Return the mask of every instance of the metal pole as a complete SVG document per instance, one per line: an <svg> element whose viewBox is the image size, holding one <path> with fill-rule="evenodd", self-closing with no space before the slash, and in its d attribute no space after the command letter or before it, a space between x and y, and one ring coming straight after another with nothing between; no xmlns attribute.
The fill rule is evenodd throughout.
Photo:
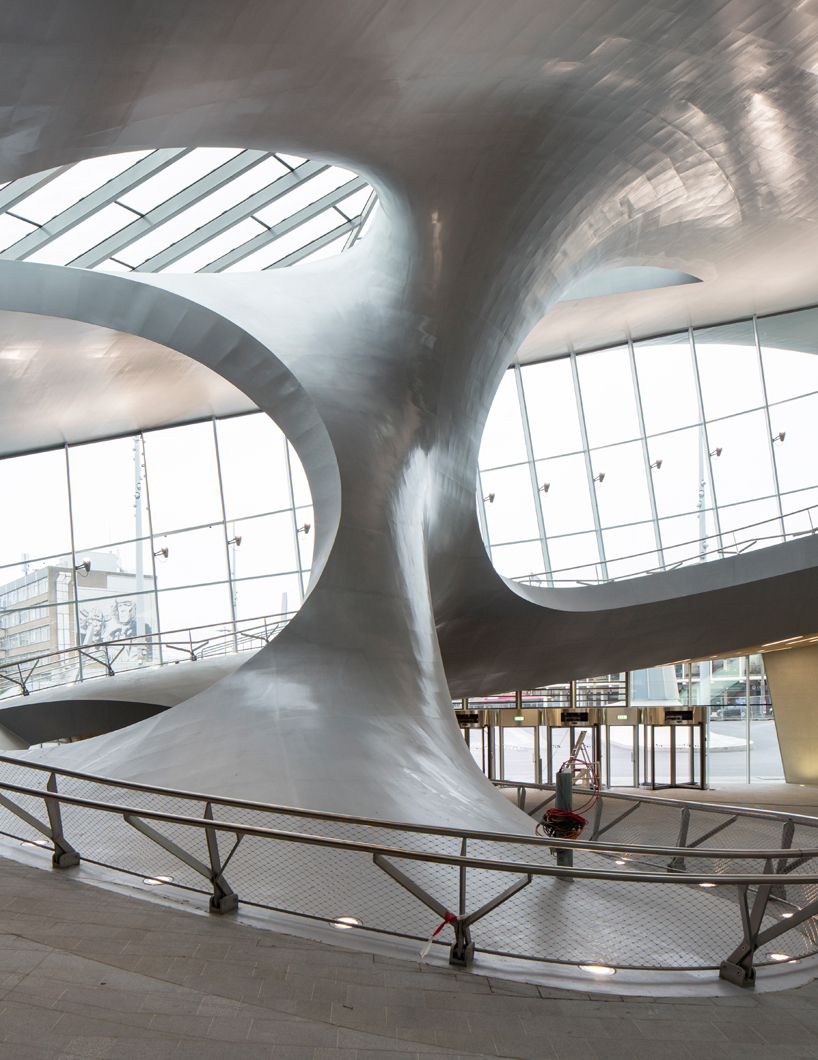
<svg viewBox="0 0 818 1060"><path fill-rule="evenodd" d="M224 499L223 484L215 416L212 421L215 452L217 468L222 516L222 524L223 528L228 572L228 583L233 630L234 650L238 651L236 612L236 606L233 577L231 571L230 543L228 537L226 510Z"/></svg>
<svg viewBox="0 0 818 1060"><path fill-rule="evenodd" d="M709 474L711 496L713 507L713 514L719 549L723 547L721 536L720 520L710 450L709 436L705 414L694 334L691 326L688 332L694 375L701 431ZM704 453L702 453L702 464L704 461ZM702 505L704 502L704 497L702 497ZM703 482L701 476L699 482Z"/></svg>
<svg viewBox="0 0 818 1060"><path fill-rule="evenodd" d="M142 540L142 512L141 508L142 472L138 438L136 435L133 440L134 470L134 499L135 521L135 574L136 596L136 635L141 637L145 631L144 606L143 596L144 588L144 564Z"/></svg>
<svg viewBox="0 0 818 1060"><path fill-rule="evenodd" d="M77 565L74 536L72 494L71 488L68 447L67 442L64 448L65 456L70 537L71 549L72 575L75 621L75 643L79 647L80 637L77 573L76 569ZM83 667L82 654L77 652L79 681L83 682Z"/></svg>
<svg viewBox="0 0 818 1060"><path fill-rule="evenodd" d="M156 632L160 666L163 662L160 614L159 607L158 586L156 566L156 551L152 521L152 513L150 500L146 450L144 443L144 435L140 433L139 438L142 451L145 491L146 511L147 511L151 558L156 621Z"/></svg>
<svg viewBox="0 0 818 1060"><path fill-rule="evenodd" d="M752 319L757 355L759 372L764 400L764 407L766 419L769 452L778 508L779 524L782 538L786 539L781 496L772 430L772 426L760 340L756 315L754 313Z"/></svg>
<svg viewBox="0 0 818 1060"><path fill-rule="evenodd" d="M750 702L750 660L749 656L744 656L745 676L745 705L746 737L746 783L751 784L751 744L750 737L751 733Z"/></svg>
<svg viewBox="0 0 818 1060"><path fill-rule="evenodd" d="M555 808L563 810L572 811L572 791L573 769L560 769L556 775L556 789ZM557 866L573 866L573 850L557 850Z"/></svg>
<svg viewBox="0 0 818 1060"><path fill-rule="evenodd" d="M303 572L301 561L298 526L293 484L290 452L288 438L283 437L289 495L291 504L295 554L298 576L299 599L302 603L304 599Z"/></svg>
<svg viewBox="0 0 818 1060"><path fill-rule="evenodd" d="M578 415L591 503L597 542L603 576L603 580L608 581L608 573L604 543L597 501L595 477L592 465L585 418L575 354L572 350L570 357Z"/></svg>
<svg viewBox="0 0 818 1060"><path fill-rule="evenodd" d="M530 431L530 427L520 365L515 363L514 369L516 383L525 443L535 507L546 579L548 585L553 587L553 580L543 512L540 485L534 455Z"/></svg>
<svg viewBox="0 0 818 1060"><path fill-rule="evenodd" d="M643 409L634 350L632 341L628 338L628 348L636 408L638 420L643 457L656 545L660 566L664 569L665 565L652 471L645 426Z"/></svg>

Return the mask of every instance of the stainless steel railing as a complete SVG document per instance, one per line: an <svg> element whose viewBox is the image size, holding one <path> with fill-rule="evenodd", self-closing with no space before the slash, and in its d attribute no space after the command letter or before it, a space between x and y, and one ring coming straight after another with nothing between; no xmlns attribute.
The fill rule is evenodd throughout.
<svg viewBox="0 0 818 1060"><path fill-rule="evenodd" d="M0 699L10 695L27 695L36 690L81 682L130 670L166 665L184 658L193 661L257 649L272 640L288 623L297 612L291 611L272 615L240 620L234 629L221 624L210 624L89 644L71 646L40 653L31 653L24 659L14 659L0 663Z"/></svg>
<svg viewBox="0 0 818 1060"><path fill-rule="evenodd" d="M52 847L52 864L60 869L85 862L142 878L144 885L162 884L208 895L212 912L225 913L242 903L353 929L421 941L442 919L454 931L450 962L467 966L476 952L547 962L605 965L615 968L720 968L722 975L745 986L753 983L754 965L803 958L818 951L818 819L680 803L653 797L604 795L590 840L565 841L450 827L431 827L216 796L121 781L0 755L0 833L13 841ZM673 827L679 814L688 814L685 842L632 842L635 811L621 813L622 798L638 804L647 834ZM742 818L687 841L691 821L700 814ZM758 838L733 847L707 845L730 827L737 839ZM557 867L552 854L556 848L574 851L574 867ZM788 954L773 953L769 946L786 934ZM784 827L783 842L765 842Z"/></svg>

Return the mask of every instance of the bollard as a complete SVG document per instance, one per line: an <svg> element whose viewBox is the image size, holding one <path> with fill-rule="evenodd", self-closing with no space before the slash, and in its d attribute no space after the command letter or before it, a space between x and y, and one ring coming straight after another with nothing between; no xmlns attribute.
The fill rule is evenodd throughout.
<svg viewBox="0 0 818 1060"><path fill-rule="evenodd" d="M572 810L572 791L573 769L560 769L556 775L556 788L555 809ZM559 849L557 853L556 862L558 866L573 867L573 851L569 849Z"/></svg>

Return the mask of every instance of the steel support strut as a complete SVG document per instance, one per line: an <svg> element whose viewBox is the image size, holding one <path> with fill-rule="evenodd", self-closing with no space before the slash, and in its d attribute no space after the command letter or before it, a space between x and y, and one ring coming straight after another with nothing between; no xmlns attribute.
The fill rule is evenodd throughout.
<svg viewBox="0 0 818 1060"><path fill-rule="evenodd" d="M238 906L238 897L226 881L223 874L227 864L240 843L242 837L241 833L236 833L236 840L228 856L222 864L220 858L215 828L204 827L210 863L209 867L152 827L134 815L125 813L123 817L127 823L210 881L214 892L209 901L209 912L221 914L235 910ZM208 801L203 815L206 820L213 820L212 807Z"/></svg>
<svg viewBox="0 0 818 1060"><path fill-rule="evenodd" d="M455 933L455 943L451 946L449 964L467 967L473 960L475 945L471 937L470 926L491 912L530 883L533 877L529 874L523 877L497 896L470 914L465 914L466 888L466 866L460 866L459 893L459 913L456 918L439 902L392 864L382 854L373 854L373 862L403 887L436 913L446 922L451 923ZM461 857L465 857L467 841L464 837L461 848Z"/></svg>
<svg viewBox="0 0 818 1060"><path fill-rule="evenodd" d="M49 821L48 826L1 794L0 804L31 827L52 841L54 846L52 864L54 868L66 868L79 864L80 854L64 839L58 798L43 797ZM47 783L47 791L57 793L56 775L52 772Z"/></svg>

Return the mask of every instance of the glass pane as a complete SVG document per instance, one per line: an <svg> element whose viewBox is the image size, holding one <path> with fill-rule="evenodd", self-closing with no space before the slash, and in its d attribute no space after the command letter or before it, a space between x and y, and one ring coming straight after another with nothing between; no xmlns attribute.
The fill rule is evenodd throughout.
<svg viewBox="0 0 818 1060"><path fill-rule="evenodd" d="M189 646L185 637L175 640L172 635L166 640L164 631L184 630L216 623L224 632L231 632L231 606L227 582L217 585L164 591L159 593L159 604L161 627L163 631L163 651L166 659L185 659ZM177 650L165 648L165 644L178 644ZM206 639L208 635L206 630L199 639Z"/></svg>
<svg viewBox="0 0 818 1060"><path fill-rule="evenodd" d="M549 540L549 551L555 584L573 584L583 581L599 581L602 577L596 536L593 532Z"/></svg>
<svg viewBox="0 0 818 1060"><path fill-rule="evenodd" d="M732 506L720 507L719 514L724 548L726 556L737 550L746 551L778 543L782 540L777 501L771 498Z"/></svg>
<svg viewBox="0 0 818 1060"><path fill-rule="evenodd" d="M0 535L0 565L17 564L25 553L34 561L42 557L70 553L70 534L65 455L63 451L50 452L0 460L0 493L6 506L14 512L14 519L4 518ZM6 573L0 573L0 580L7 581Z"/></svg>
<svg viewBox="0 0 818 1060"><path fill-rule="evenodd" d="M604 481L596 483L596 494L601 524L606 527L636 522L651 518L650 502L642 446L639 441L591 452L594 475L604 474Z"/></svg>
<svg viewBox="0 0 818 1060"><path fill-rule="evenodd" d="M137 151L111 155L79 162L14 206L14 212L39 225L43 224L82 199L151 153L151 151Z"/></svg>
<svg viewBox="0 0 818 1060"><path fill-rule="evenodd" d="M760 407L764 402L752 320L734 324L697 330L694 335L705 416L709 420Z"/></svg>
<svg viewBox="0 0 818 1060"><path fill-rule="evenodd" d="M715 518L712 510L704 509L694 514L660 520L660 532L665 563L669 567L677 564L686 563L718 557L718 540L714 537L715 533Z"/></svg>
<svg viewBox="0 0 818 1060"><path fill-rule="evenodd" d="M141 214L146 213L242 152L234 148L197 148L133 189L120 197L118 201Z"/></svg>
<svg viewBox="0 0 818 1060"><path fill-rule="evenodd" d="M589 445L594 448L640 437L628 348L623 347L577 357L577 365Z"/></svg>
<svg viewBox="0 0 818 1060"><path fill-rule="evenodd" d="M20 240L31 232L35 231L36 226L15 217L5 214L0 215L0 250L5 250Z"/></svg>
<svg viewBox="0 0 818 1060"><path fill-rule="evenodd" d="M700 502L707 508L713 505L708 481L709 469L702 431L697 427L686 429L648 439L649 454L651 463L661 460L661 467L653 470L653 486L659 518L696 511Z"/></svg>
<svg viewBox="0 0 818 1060"><path fill-rule="evenodd" d="M541 492L540 497L547 537L592 530L594 523L584 455L575 455L548 460L538 461L536 467L538 484L549 484L548 492Z"/></svg>
<svg viewBox="0 0 818 1060"><path fill-rule="evenodd" d="M744 657L700 663L699 702L709 706L709 743L708 747L709 777L711 783L747 783L747 771L748 729L745 674L746 670Z"/></svg>
<svg viewBox="0 0 818 1060"><path fill-rule="evenodd" d="M776 442L773 447L781 492L786 492L816 485L815 455L818 450L818 393L775 406L770 409L773 437L784 431L786 436L783 442Z"/></svg>
<svg viewBox="0 0 818 1060"><path fill-rule="evenodd" d="M296 509L296 514L298 554L302 571L308 574L312 565L314 545L314 511L310 505ZM303 582L305 589L310 579L305 575Z"/></svg>
<svg viewBox="0 0 818 1060"><path fill-rule="evenodd" d="M687 333L633 344L646 432L652 434L689 426L699 422L699 414L692 357Z"/></svg>
<svg viewBox="0 0 818 1060"><path fill-rule="evenodd" d="M609 577L615 578L633 575L657 568L659 564L654 528L652 522L605 530L603 534L604 545L606 553ZM616 559L619 557L631 558Z"/></svg>
<svg viewBox="0 0 818 1060"><path fill-rule="evenodd" d="M130 586L124 585L127 579L123 574L102 584L91 585L87 582L93 580L100 582L100 578L93 579L93 570L86 580L78 580L80 643L86 645L130 638L157 632L155 599L152 589L152 579L147 579L146 589L135 593L134 578L130 575ZM133 665L140 665L151 653L143 651L145 644L134 645L134 656L128 660ZM122 588L131 589L127 595L121 593Z"/></svg>
<svg viewBox="0 0 818 1060"><path fill-rule="evenodd" d="M492 503L484 503L490 542L494 544L532 539L539 536L529 465L524 464L493 471L482 472L481 477L484 496L495 495Z"/></svg>
<svg viewBox="0 0 818 1060"><path fill-rule="evenodd" d="M115 203L111 203L94 213L84 221L66 232L26 258L27 261L47 264L66 265L80 255L132 222L135 218L133 213Z"/></svg>
<svg viewBox="0 0 818 1060"><path fill-rule="evenodd" d="M539 459L583 450L570 359L564 359L523 367L521 371L534 456Z"/></svg>
<svg viewBox="0 0 818 1060"><path fill-rule="evenodd" d="M169 273L186 272L196 272L217 259L258 235L265 233L267 229L253 218L249 217L232 226L228 230L172 263L161 271Z"/></svg>
<svg viewBox="0 0 818 1060"><path fill-rule="evenodd" d="M525 783L535 783L535 756L536 737L535 728L503 726L501 730L503 745L504 779L519 781Z"/></svg>
<svg viewBox="0 0 818 1060"><path fill-rule="evenodd" d="M292 479L294 502L297 507L312 505L312 499L308 481L301 462L294 448L288 443L289 462Z"/></svg>
<svg viewBox="0 0 818 1060"><path fill-rule="evenodd" d="M716 498L720 506L767 496L775 493L767 433L767 423L765 413L760 410L710 424L708 429L711 451L718 447L722 450L719 456L712 459Z"/></svg>
<svg viewBox="0 0 818 1060"><path fill-rule="evenodd" d="M217 430L226 512L229 520L251 515L289 509L291 504L288 482L284 434L266 414L261 413L218 421Z"/></svg>
<svg viewBox="0 0 818 1060"><path fill-rule="evenodd" d="M168 557L157 558L156 571L158 589L164 589L223 580L227 580L227 566L224 531L220 524L201 529L172 533L158 537L155 542L158 551L162 546L168 548Z"/></svg>
<svg viewBox="0 0 818 1060"><path fill-rule="evenodd" d="M279 514L228 522L229 538L241 537L240 546L230 545L231 564L234 578L245 578L282 573L293 573L297 568L292 515L290 511Z"/></svg>
<svg viewBox="0 0 818 1060"><path fill-rule="evenodd" d="M205 423L150 432L145 435L145 446L150 503L155 535L178 528L216 522L222 519L218 477L212 423Z"/></svg>
<svg viewBox="0 0 818 1060"><path fill-rule="evenodd" d="M300 225L224 270L226 273L235 272L259 271L267 268L322 236L334 231L347 222L333 209L329 208L310 220Z"/></svg>
<svg viewBox="0 0 818 1060"><path fill-rule="evenodd" d="M283 615L296 610L301 602L297 574L285 575L251 579L238 581L235 586L237 617L243 620ZM269 632L274 629L274 625L268 625ZM261 641L256 642L261 646Z"/></svg>
<svg viewBox="0 0 818 1060"><path fill-rule="evenodd" d="M495 568L502 575L509 578L528 578L532 575L538 575L542 573L544 568L543 556L539 540L525 543L492 547L492 561Z"/></svg>
<svg viewBox="0 0 818 1060"><path fill-rule="evenodd" d="M758 318L758 328L768 401L773 403L818 390L818 308L767 318Z"/></svg>
<svg viewBox="0 0 818 1060"><path fill-rule="evenodd" d="M525 461L527 457L515 376L514 371L507 371L503 377L491 407L487 420L480 447L479 464L481 470Z"/></svg>
<svg viewBox="0 0 818 1060"><path fill-rule="evenodd" d="M75 542L78 556L88 549L108 543L127 541L147 535L149 527L142 470L141 444L138 439L124 438L72 447L69 452ZM134 560L133 545L120 547L128 550L131 567ZM137 509L135 498L137 483L139 487L139 504Z"/></svg>
<svg viewBox="0 0 818 1060"><path fill-rule="evenodd" d="M292 215L355 178L355 173L338 167L331 167L297 187L271 204L257 211L256 216L269 228Z"/></svg>
<svg viewBox="0 0 818 1060"><path fill-rule="evenodd" d="M814 533L818 527L818 488L809 490L804 490L782 496L782 508L784 515L785 528L788 535L799 535L807 533Z"/></svg>

